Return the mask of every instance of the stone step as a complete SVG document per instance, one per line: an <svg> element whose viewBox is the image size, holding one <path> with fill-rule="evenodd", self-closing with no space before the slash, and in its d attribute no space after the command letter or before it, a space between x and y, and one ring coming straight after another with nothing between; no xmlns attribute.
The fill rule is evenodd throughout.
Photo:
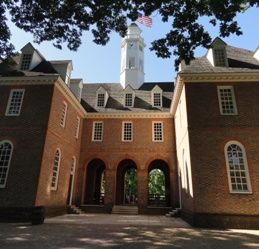
<svg viewBox="0 0 259 249"><path fill-rule="evenodd" d="M84 211L83 211L79 208L73 205L72 205L68 207L68 212L72 214L84 214Z"/></svg>
<svg viewBox="0 0 259 249"><path fill-rule="evenodd" d="M136 206L130 206L118 205L114 205L112 210L112 214L121 214L136 215L138 214L138 207Z"/></svg>
<svg viewBox="0 0 259 249"><path fill-rule="evenodd" d="M179 217L180 215L181 208L180 210L180 208L176 208L172 210L165 215L167 217Z"/></svg>

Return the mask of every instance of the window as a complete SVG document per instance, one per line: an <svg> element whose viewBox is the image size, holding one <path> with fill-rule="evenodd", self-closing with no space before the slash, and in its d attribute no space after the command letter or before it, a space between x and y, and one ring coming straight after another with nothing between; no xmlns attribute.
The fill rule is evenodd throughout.
<svg viewBox="0 0 259 249"><path fill-rule="evenodd" d="M20 114L25 90L23 89L12 89L10 93L7 107L6 112L6 116L19 116Z"/></svg>
<svg viewBox="0 0 259 249"><path fill-rule="evenodd" d="M62 110L61 110L60 125L63 127L65 127L66 120L67 110L67 103L65 102L63 102Z"/></svg>
<svg viewBox="0 0 259 249"><path fill-rule="evenodd" d="M122 137L122 141L129 141L129 142L133 140L133 133L132 135L133 126L132 122L123 122L122 125L122 132L123 130Z"/></svg>
<svg viewBox="0 0 259 249"><path fill-rule="evenodd" d="M1 141L0 144L0 188L4 188L6 185L7 178L10 164L11 160L13 147L11 143L8 141Z"/></svg>
<svg viewBox="0 0 259 249"><path fill-rule="evenodd" d="M51 183L51 189L53 190L57 190L58 180L59 170L60 166L61 154L60 150L58 149L55 154L53 167Z"/></svg>
<svg viewBox="0 0 259 249"><path fill-rule="evenodd" d="M218 95L219 101L220 111L222 115L236 115L237 113L236 103L235 101L234 90L232 86L218 86Z"/></svg>
<svg viewBox="0 0 259 249"><path fill-rule="evenodd" d="M21 65L20 68L22 70L27 70L29 69L32 57L32 54L23 54L22 59Z"/></svg>
<svg viewBox="0 0 259 249"><path fill-rule="evenodd" d="M125 96L125 107L132 107L133 105L133 94L131 93L126 93Z"/></svg>
<svg viewBox="0 0 259 249"><path fill-rule="evenodd" d="M105 94L103 93L99 93L97 96L97 107L104 107L105 103Z"/></svg>
<svg viewBox="0 0 259 249"><path fill-rule="evenodd" d="M248 169L245 151L244 147L240 144L236 142L230 142L226 144L225 149L225 156L227 167L229 183L230 192L233 193L251 193L251 187L249 177Z"/></svg>
<svg viewBox="0 0 259 249"><path fill-rule="evenodd" d="M162 97L161 93L153 93L153 106L156 107L161 107L162 100L161 96Z"/></svg>
<svg viewBox="0 0 259 249"><path fill-rule="evenodd" d="M93 126L92 141L102 141L103 137L103 122L95 122L94 121Z"/></svg>
<svg viewBox="0 0 259 249"><path fill-rule="evenodd" d="M213 49L214 58L214 62L215 66L219 66L222 67L226 66L226 58L224 49Z"/></svg>
<svg viewBox="0 0 259 249"><path fill-rule="evenodd" d="M75 138L78 138L79 137L80 123L80 119L81 118L77 117L76 122L75 134Z"/></svg>
<svg viewBox="0 0 259 249"><path fill-rule="evenodd" d="M163 142L163 123L161 122L153 122L153 141L156 142Z"/></svg>
<svg viewBox="0 0 259 249"><path fill-rule="evenodd" d="M134 69L135 67L135 57L129 57L129 67L130 69Z"/></svg>

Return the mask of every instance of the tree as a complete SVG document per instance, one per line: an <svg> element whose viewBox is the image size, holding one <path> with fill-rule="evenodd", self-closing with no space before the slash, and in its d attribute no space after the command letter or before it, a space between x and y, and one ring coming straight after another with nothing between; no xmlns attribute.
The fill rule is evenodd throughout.
<svg viewBox="0 0 259 249"><path fill-rule="evenodd" d="M10 41L11 34L6 23L6 12L9 11L12 17L11 21L18 27L33 34L35 42L39 43L43 41L53 41L54 46L61 48L63 43L67 43L68 49L75 50L81 45L81 36L84 31L91 31L94 36L94 42L98 44L105 45L109 40L109 35L113 30L124 36L126 31L128 19L135 21L139 12L146 15L151 15L155 13L159 13L163 22L171 22L171 30L163 37L152 42L150 49L156 52L157 56L165 58L171 56L172 54L176 56L175 66L177 67L183 58L187 63L194 57L194 52L195 48L200 46L209 47L211 40L210 34L199 21L201 17L208 17L208 21L213 25L219 25L219 34L224 37L232 34L241 35L242 31L235 19L236 15L253 6L259 7L259 0L179 0L175 1L167 0L130 0L126 1L114 0L33 0L2 0L0 4L0 19L1 23L0 32L0 56L5 56L11 53L14 49Z"/></svg>
<svg viewBox="0 0 259 249"><path fill-rule="evenodd" d="M165 176L163 172L159 169L153 169L149 174L148 186L149 194L159 196L165 196Z"/></svg>

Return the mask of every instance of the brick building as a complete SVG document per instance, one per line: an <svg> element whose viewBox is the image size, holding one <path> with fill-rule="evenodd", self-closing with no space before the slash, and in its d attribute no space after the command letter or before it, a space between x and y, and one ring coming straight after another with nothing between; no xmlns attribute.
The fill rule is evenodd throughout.
<svg viewBox="0 0 259 249"><path fill-rule="evenodd" d="M131 24L121 46L122 53L120 83L109 83L83 84L82 79L71 79L71 72L73 68L71 61L48 61L29 43L21 50L21 54L0 63L0 210L14 208L44 206L48 216L65 212L67 207L73 204L88 212L113 212L116 206L133 205L139 213L164 213L173 208L180 207L182 217L196 226L212 226L255 227L259 225L259 169L259 145L259 50L254 52L233 47L216 38L205 56L195 59L188 65L182 64L175 82L144 82L144 41L136 24ZM153 170L159 170L164 176L164 195L157 198L150 194L149 185L150 175ZM126 175L129 171L134 172L136 179L136 192L128 197L125 181Z"/></svg>

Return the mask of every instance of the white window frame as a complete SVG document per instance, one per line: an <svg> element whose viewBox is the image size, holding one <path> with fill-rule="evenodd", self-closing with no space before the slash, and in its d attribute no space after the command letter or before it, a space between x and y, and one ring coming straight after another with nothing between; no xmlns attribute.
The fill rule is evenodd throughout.
<svg viewBox="0 0 259 249"><path fill-rule="evenodd" d="M252 192L251 184L250 179L249 173L247 160L245 148L244 147L240 142L236 141L230 141L225 145L224 149L225 159L227 169L228 179L229 189L230 193L235 194L251 194ZM229 163L228 149L230 145L235 145L239 147L241 149L243 158L242 156L242 158L244 167L244 170L237 171L233 170L233 173L238 172L245 172L245 176L244 177L246 180L247 190L239 191L241 190L233 189L232 186L233 182L231 180L230 164ZM236 181L233 183L236 184ZM240 163L240 162L241 161L237 162ZM237 158L236 160L238 160ZM241 182L240 184L242 184Z"/></svg>
<svg viewBox="0 0 259 249"><path fill-rule="evenodd" d="M124 98L124 106L127 107L133 107L134 105L134 94L132 93L125 93ZM131 95L131 105L129 105L127 104L127 100L130 100L126 98L128 97L126 96Z"/></svg>
<svg viewBox="0 0 259 249"><path fill-rule="evenodd" d="M11 141L7 140L2 140L1 142L0 140L0 145L7 143L8 144L11 146L10 151L9 159L8 160L7 165L3 167L0 167L0 169L2 168L6 168L5 179L4 177L4 182L2 185L0 182L0 188L5 188L6 186L8 175L11 162L12 158L13 148L13 143ZM0 155L1 157L1 153Z"/></svg>
<svg viewBox="0 0 259 249"><path fill-rule="evenodd" d="M102 142L103 140L103 134L104 126L103 121L95 121L93 122L92 135L92 141L95 142ZM97 132L101 132L102 133L97 136L101 135L100 136L100 139L96 139L96 136ZM100 124L101 124L101 130L97 130L97 129L96 125Z"/></svg>
<svg viewBox="0 0 259 249"><path fill-rule="evenodd" d="M18 116L20 115L23 102L24 97L25 89L12 89L10 92L7 106L5 115L8 116ZM13 99L15 91L16 92L20 92L22 93L21 97L20 102L17 109L18 109L18 112L16 113L10 113L10 109L12 104L13 104L14 98Z"/></svg>
<svg viewBox="0 0 259 249"><path fill-rule="evenodd" d="M78 139L79 135L80 127L81 120L80 117L77 116L76 121L75 137L76 138Z"/></svg>
<svg viewBox="0 0 259 249"><path fill-rule="evenodd" d="M155 107L162 107L162 92L153 92L152 97L152 106ZM159 102L160 100L160 105L157 105L155 102L155 95L159 95L158 94L160 95L160 99Z"/></svg>
<svg viewBox="0 0 259 249"><path fill-rule="evenodd" d="M236 102L235 98L234 87L229 85L227 86L217 86L218 98L219 106L220 110L220 114L223 115L236 115L238 114ZM231 95L233 108L233 112L231 113L227 113L224 111L223 104L223 99L221 97L221 90L225 90L223 89L229 89L231 91Z"/></svg>
<svg viewBox="0 0 259 249"><path fill-rule="evenodd" d="M214 48L213 49L213 55L214 65L217 67L224 67L228 66L226 51L224 47L216 47Z"/></svg>
<svg viewBox="0 0 259 249"><path fill-rule="evenodd" d="M105 105L105 93L97 93L96 106L99 107L104 107ZM101 94L103 97L103 104L101 105L100 106L99 97Z"/></svg>
<svg viewBox="0 0 259 249"><path fill-rule="evenodd" d="M70 176L72 177L71 186L70 192L69 205L72 205L73 196L74 188L75 173L76 165L76 158L74 155L72 158L72 164L70 172Z"/></svg>
<svg viewBox="0 0 259 249"><path fill-rule="evenodd" d="M132 142L133 140L133 122L131 121L123 121L122 124L122 141L125 142ZM131 139L125 139L126 133L127 132L125 128L126 128L125 125L127 124L131 124L131 126L130 135Z"/></svg>
<svg viewBox="0 0 259 249"><path fill-rule="evenodd" d="M50 189L55 191L57 190L59 175L61 160L61 150L58 148L55 153L54 158L52 170L51 183L51 185ZM58 158L57 165L55 164L56 162L56 157L57 153L59 153L58 156L59 156ZM56 173L56 176L54 176L54 173ZM57 168L55 171L55 167ZM53 185L54 182L54 187Z"/></svg>
<svg viewBox="0 0 259 249"><path fill-rule="evenodd" d="M22 56L20 67L20 70L25 71L30 69L31 62L32 60L33 54L29 53L24 53ZM29 55L29 59L28 57Z"/></svg>
<svg viewBox="0 0 259 249"><path fill-rule="evenodd" d="M62 127L64 128L66 124L66 120L68 105L64 100L63 103L61 112L60 123L61 127Z"/></svg>
<svg viewBox="0 0 259 249"><path fill-rule="evenodd" d="M164 133L163 122L161 121L152 121L152 141L155 142L164 142ZM161 134L162 138L161 140L157 140L156 137L155 128L155 124L161 124Z"/></svg>

